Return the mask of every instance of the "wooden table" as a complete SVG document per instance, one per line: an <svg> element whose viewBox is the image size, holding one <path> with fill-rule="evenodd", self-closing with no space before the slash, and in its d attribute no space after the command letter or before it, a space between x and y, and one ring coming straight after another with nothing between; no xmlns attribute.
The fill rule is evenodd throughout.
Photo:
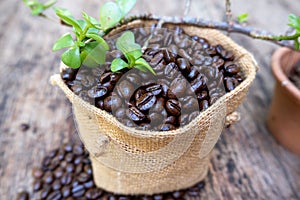
<svg viewBox="0 0 300 200"><path fill-rule="evenodd" d="M13 200L17 192L21 190L32 191L31 186L32 181L31 172L32 167L38 165L47 151L67 141L78 139L73 121L70 103L58 88L49 85L49 76L58 72L59 58L59 53L51 53L51 47L55 40L68 29L47 21L29 16L29 10L18 0L1 0L0 5L0 45L1 49L0 80L0 177L0 200ZM269 65L272 52L278 47L266 42L255 41L244 36L231 35L235 41L243 46L253 53L260 67L259 71L246 99L239 109L242 116L241 120L228 129L225 129L213 152L211 160L212 166L206 180L206 188L200 195L205 199L300 199L300 157L292 154L277 144L268 131L265 122L272 94L273 80ZM257 0L249 2L234 0L232 9L235 16L244 12L248 12L251 25L278 33L282 33L286 28L288 12L299 15L300 2L291 0L261 1ZM150 12L160 15L183 15L184 1L176 0L160 1L156 0L150 1L143 0L138 3L133 12L138 13ZM192 1L190 16L207 17L220 20L224 18L224 8L223 1ZM65 0L58 4L64 7L68 7L79 18L81 6L89 13L94 13L94 17L98 17L98 6L97 1L87 0ZM23 122L30 125L28 131L22 131L20 126Z"/></svg>

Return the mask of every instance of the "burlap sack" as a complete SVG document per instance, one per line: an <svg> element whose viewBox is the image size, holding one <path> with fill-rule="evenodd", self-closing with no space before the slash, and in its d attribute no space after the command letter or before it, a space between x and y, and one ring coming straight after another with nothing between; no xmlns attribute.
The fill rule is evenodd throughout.
<svg viewBox="0 0 300 200"><path fill-rule="evenodd" d="M110 114L87 103L73 93L65 84L58 74L51 77L52 84L58 85L70 100L73 106L74 115L78 128L80 137L90 154L94 173L94 178L97 186L111 192L123 194L151 194L172 191L189 187L202 180L206 176L211 152L219 137L224 126L226 116L233 112L242 101L246 94L251 83L255 77L257 66L251 54L241 47L236 44L229 38L217 31L209 29L204 29L193 26L181 25L187 34L196 35L207 38L212 45L220 44L234 53L246 79L233 91L228 93L187 125L174 131L162 132L137 130L133 128L126 127ZM148 26L154 21L136 20L126 25L131 27ZM174 26L171 23L167 26Z"/></svg>

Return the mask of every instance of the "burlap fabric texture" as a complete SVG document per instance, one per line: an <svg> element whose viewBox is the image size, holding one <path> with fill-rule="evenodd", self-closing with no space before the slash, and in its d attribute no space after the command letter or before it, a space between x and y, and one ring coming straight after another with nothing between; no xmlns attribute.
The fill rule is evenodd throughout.
<svg viewBox="0 0 300 200"><path fill-rule="evenodd" d="M232 51L242 69L245 79L235 90L225 95L191 122L189 124L174 131L161 132L155 131L143 131L127 127L121 123L114 117L106 112L84 101L73 93L65 84L58 74L51 77L52 84L59 86L71 102L73 106L74 115L80 137L90 154L94 173L94 178L97 186L111 192L123 194L151 194L172 191L187 188L204 179L207 174L210 154L220 135L224 126L226 117L230 116L241 103L247 92L249 87L255 76L257 68L257 65L251 54L235 43L229 38L216 30L199 28L195 26L180 25L188 35L197 35L206 38L212 45L221 44L224 48ZM136 20L116 30L117 31L121 30L127 27L132 27L149 26L155 21L143 20ZM174 24L167 24L167 26L174 26Z"/></svg>

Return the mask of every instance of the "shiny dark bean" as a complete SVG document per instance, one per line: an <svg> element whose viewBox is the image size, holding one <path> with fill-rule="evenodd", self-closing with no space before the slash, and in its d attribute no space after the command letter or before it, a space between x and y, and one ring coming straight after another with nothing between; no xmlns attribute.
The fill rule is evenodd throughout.
<svg viewBox="0 0 300 200"><path fill-rule="evenodd" d="M149 117L151 121L151 125L153 126L157 126L162 123L164 117L160 114L156 112L152 112L154 113L149 114Z"/></svg>
<svg viewBox="0 0 300 200"><path fill-rule="evenodd" d="M199 74L196 79L194 79L191 83L191 87L194 92L198 92L203 89L205 88L206 84L207 81L205 76L201 74Z"/></svg>
<svg viewBox="0 0 300 200"><path fill-rule="evenodd" d="M102 86L94 86L92 89L88 90L88 96L91 98L101 98L105 96L108 92L107 88Z"/></svg>
<svg viewBox="0 0 300 200"><path fill-rule="evenodd" d="M191 67L191 71L190 72L187 76L187 77L189 80L193 80L198 76L199 72L195 67Z"/></svg>
<svg viewBox="0 0 300 200"><path fill-rule="evenodd" d="M164 123L167 124L171 124L175 126L177 126L179 123L179 121L177 117L173 116L168 116L170 117L167 117Z"/></svg>
<svg viewBox="0 0 300 200"><path fill-rule="evenodd" d="M232 78L227 78L225 81L226 90L229 91L230 91L234 90L237 84L238 83L236 79Z"/></svg>
<svg viewBox="0 0 300 200"><path fill-rule="evenodd" d="M21 191L23 192L18 193L16 199L17 200L29 200L29 193L25 191Z"/></svg>
<svg viewBox="0 0 300 200"><path fill-rule="evenodd" d="M174 130L176 127L174 125L170 124L164 124L160 127L160 131L167 131Z"/></svg>
<svg viewBox="0 0 300 200"><path fill-rule="evenodd" d="M156 54L151 60L149 64L152 66L156 66L163 58L164 57L163 53L160 52Z"/></svg>
<svg viewBox="0 0 300 200"><path fill-rule="evenodd" d="M67 153L65 157L65 160L68 162L72 162L74 159L74 154L72 153Z"/></svg>
<svg viewBox="0 0 300 200"><path fill-rule="evenodd" d="M207 100L203 100L199 102L199 108L201 111L206 110L209 106L209 102Z"/></svg>
<svg viewBox="0 0 300 200"><path fill-rule="evenodd" d="M185 95L183 94L185 94L188 83L186 79L182 77L183 78L177 78L172 81L170 88L167 93L169 98L179 98L183 96Z"/></svg>
<svg viewBox="0 0 300 200"><path fill-rule="evenodd" d="M53 181L54 180L54 176L53 176L52 172L48 171L48 173L47 171L43 177L43 181L48 184L51 184Z"/></svg>
<svg viewBox="0 0 300 200"><path fill-rule="evenodd" d="M144 94L138 99L137 98L136 104L138 108L142 111L144 111L148 110L154 105L156 101L156 97L150 92L148 92Z"/></svg>
<svg viewBox="0 0 300 200"><path fill-rule="evenodd" d="M78 71L78 69L67 68L63 70L62 73L61 78L66 81L73 81L75 78Z"/></svg>
<svg viewBox="0 0 300 200"><path fill-rule="evenodd" d="M226 62L224 68L226 73L231 74L229 75L234 75L238 73L240 70L240 68L234 63L230 62Z"/></svg>
<svg viewBox="0 0 300 200"><path fill-rule="evenodd" d="M89 181L84 183L84 187L88 189L89 188L95 187L94 186L94 181L92 180Z"/></svg>
<svg viewBox="0 0 300 200"><path fill-rule="evenodd" d="M158 98L155 104L152 108L151 111L156 112L161 112L164 108L165 102L164 98Z"/></svg>
<svg viewBox="0 0 300 200"><path fill-rule="evenodd" d="M121 107L122 108L118 108L115 112L114 114L116 118L124 118L126 115L126 109Z"/></svg>
<svg viewBox="0 0 300 200"><path fill-rule="evenodd" d="M105 87L107 90L107 92L111 92L114 88L114 84L113 86L112 82L108 81L110 82L107 82L101 85L101 87Z"/></svg>
<svg viewBox="0 0 300 200"><path fill-rule="evenodd" d="M183 49L179 49L178 54L185 59L189 61L193 60L192 59L192 58L188 53L187 51Z"/></svg>
<svg viewBox="0 0 300 200"><path fill-rule="evenodd" d="M62 192L62 196L65 197L67 197L71 195L71 187L69 186L64 186L61 191Z"/></svg>
<svg viewBox="0 0 300 200"><path fill-rule="evenodd" d="M172 52L167 49L163 49L163 52L164 58L166 62L166 63L175 62L175 57Z"/></svg>
<svg viewBox="0 0 300 200"><path fill-rule="evenodd" d="M82 183L86 182L91 178L90 174L84 173L85 172L81 173L78 175L77 180Z"/></svg>
<svg viewBox="0 0 300 200"><path fill-rule="evenodd" d="M39 168L35 167L37 168L33 168L32 172L32 176L37 179L41 178L44 174L43 170Z"/></svg>
<svg viewBox="0 0 300 200"><path fill-rule="evenodd" d="M177 67L176 63L172 62L167 65L166 66L164 69L164 75L167 79L172 80L177 76L179 72L178 71L178 65Z"/></svg>
<svg viewBox="0 0 300 200"><path fill-rule="evenodd" d="M86 193L85 196L87 199L94 200L99 199L103 192L101 189L97 188L91 188L93 189L89 189Z"/></svg>
<svg viewBox="0 0 300 200"><path fill-rule="evenodd" d="M72 181L72 174L71 173L67 173L65 174L61 177L61 181L62 185L69 185Z"/></svg>
<svg viewBox="0 0 300 200"><path fill-rule="evenodd" d="M75 169L75 167L73 163L68 163L66 167L66 172L73 172Z"/></svg>
<svg viewBox="0 0 300 200"><path fill-rule="evenodd" d="M209 46L209 48L205 49L205 53L211 56L213 56L217 54L216 48L213 46Z"/></svg>
<svg viewBox="0 0 300 200"><path fill-rule="evenodd" d="M133 93L134 92L134 88L133 84L132 84L128 81L126 80L121 81L119 84L117 84L116 88L117 86L117 91L120 97L122 98L129 99Z"/></svg>
<svg viewBox="0 0 300 200"><path fill-rule="evenodd" d="M61 189L62 186L60 180L58 179L54 181L52 185L53 190L57 190Z"/></svg>
<svg viewBox="0 0 300 200"><path fill-rule="evenodd" d="M156 96L160 94L162 91L162 86L159 84L152 84L148 86L147 86L145 90L148 92L150 92L154 95Z"/></svg>
<svg viewBox="0 0 300 200"><path fill-rule="evenodd" d="M38 191L42 188L43 184L43 181L41 180L36 179L33 183L33 191Z"/></svg>
<svg viewBox="0 0 300 200"><path fill-rule="evenodd" d="M173 57L176 57L178 54L178 47L176 45L172 44L167 48L168 50L168 51L172 53Z"/></svg>
<svg viewBox="0 0 300 200"><path fill-rule="evenodd" d="M80 197L84 195L85 191L84 185L78 185L74 187L73 187L71 191L73 195L73 197L78 198L76 197Z"/></svg>
<svg viewBox="0 0 300 200"><path fill-rule="evenodd" d="M178 101L174 99L171 99L167 101L166 104L166 111L171 115L175 116L179 116L181 113L181 107L179 101Z"/></svg>
<svg viewBox="0 0 300 200"><path fill-rule="evenodd" d="M60 167L58 167L54 172L54 174L55 178L59 178L62 177L63 173L64 173L64 169Z"/></svg>
<svg viewBox="0 0 300 200"><path fill-rule="evenodd" d="M138 109L136 107L132 107L130 108L129 109L129 118L134 121L136 122L140 122L144 120L145 120L146 116Z"/></svg>
<svg viewBox="0 0 300 200"><path fill-rule="evenodd" d="M164 38L164 43L163 43L165 47L168 47L173 41L173 37L172 33L166 33L166 34Z"/></svg>
<svg viewBox="0 0 300 200"><path fill-rule="evenodd" d="M189 62L185 59L184 58L181 58L177 59L177 64L179 68L182 72L183 74L187 74L190 73L190 66Z"/></svg>
<svg viewBox="0 0 300 200"><path fill-rule="evenodd" d="M183 110L186 111L197 111L199 106L198 105L198 101L195 97L191 96L188 96L183 102Z"/></svg>
<svg viewBox="0 0 300 200"><path fill-rule="evenodd" d="M51 187L47 187L43 189L42 188L40 195L40 196L42 199L46 199L50 193L51 193L52 189Z"/></svg>

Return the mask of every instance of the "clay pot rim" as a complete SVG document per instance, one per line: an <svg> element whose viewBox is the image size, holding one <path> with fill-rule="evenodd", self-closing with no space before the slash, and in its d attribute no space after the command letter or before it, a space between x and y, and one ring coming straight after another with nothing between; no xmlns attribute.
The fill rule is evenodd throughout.
<svg viewBox="0 0 300 200"><path fill-rule="evenodd" d="M275 78L279 83L281 87L286 89L287 94L291 96L297 100L299 103L300 101L300 90L295 86L293 82L290 81L286 74L283 70L282 62L282 57L289 55L287 54L295 53L299 53L300 55L300 52L296 52L288 48L284 47L277 49L274 53L272 57L271 66L272 72ZM290 66L292 62L288 63L285 64Z"/></svg>

